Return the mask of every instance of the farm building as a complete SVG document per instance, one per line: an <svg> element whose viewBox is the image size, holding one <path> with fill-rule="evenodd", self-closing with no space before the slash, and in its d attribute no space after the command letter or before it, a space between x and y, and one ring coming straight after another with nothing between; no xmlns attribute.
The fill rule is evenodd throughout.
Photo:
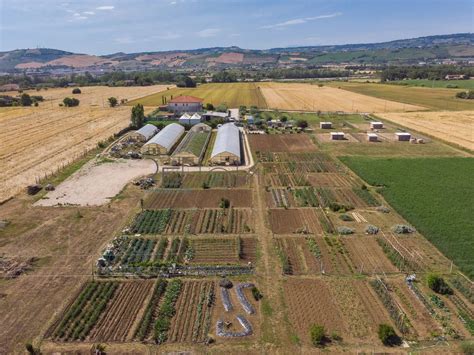
<svg viewBox="0 0 474 355"><path fill-rule="evenodd" d="M230 121L240 121L240 117L239 110L238 108L233 108L235 109L230 109L228 110L228 114L230 117Z"/></svg>
<svg viewBox="0 0 474 355"><path fill-rule="evenodd" d="M218 128L216 139L211 155L211 163L218 164L240 164L241 160L240 133L239 128L232 123L227 123Z"/></svg>
<svg viewBox="0 0 474 355"><path fill-rule="evenodd" d="M343 140L345 139L345 135L344 132L332 132L330 133L331 137L331 140Z"/></svg>
<svg viewBox="0 0 474 355"><path fill-rule="evenodd" d="M201 123L194 126L185 136L171 156L171 163L174 165L198 165L202 158L209 140L212 128L207 125Z"/></svg>
<svg viewBox="0 0 474 355"><path fill-rule="evenodd" d="M187 113L184 113L179 119L179 123L183 125L195 125L201 122L201 117L198 113L194 113L192 116Z"/></svg>
<svg viewBox="0 0 474 355"><path fill-rule="evenodd" d="M184 132L184 127L176 123L172 123L164 128L156 135L146 143L142 146L141 152L144 154L154 154L152 155L168 154L172 148L177 142Z"/></svg>
<svg viewBox="0 0 474 355"><path fill-rule="evenodd" d="M173 112L176 114L181 114L187 112L193 113L198 112L202 110L202 105L203 99L192 96L179 96L174 98L169 101L167 106L169 111Z"/></svg>
<svg viewBox="0 0 474 355"><path fill-rule="evenodd" d="M320 128L323 129L331 129L332 127L332 122L320 122Z"/></svg>
<svg viewBox="0 0 474 355"><path fill-rule="evenodd" d="M378 142L378 135L374 133L367 133L367 140L370 142Z"/></svg>
<svg viewBox="0 0 474 355"><path fill-rule="evenodd" d="M207 112L202 114L202 117L204 121L209 121L215 119L222 119L225 121L229 119L229 114L226 112L208 111Z"/></svg>
<svg viewBox="0 0 474 355"><path fill-rule="evenodd" d="M395 135L397 140L400 141L410 141L411 137L411 134L406 132L396 132Z"/></svg>
<svg viewBox="0 0 474 355"><path fill-rule="evenodd" d="M136 131L131 133L130 136L140 141L145 142L152 138L155 134L159 132L159 129L155 126L151 124L147 124L144 126Z"/></svg>
<svg viewBox="0 0 474 355"><path fill-rule="evenodd" d="M373 129L383 129L384 127L383 122L370 122L370 128Z"/></svg>

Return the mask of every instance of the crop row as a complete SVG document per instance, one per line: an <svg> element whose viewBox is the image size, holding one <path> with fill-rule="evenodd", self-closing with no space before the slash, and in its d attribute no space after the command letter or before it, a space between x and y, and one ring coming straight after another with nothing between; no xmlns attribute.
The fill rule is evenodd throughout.
<svg viewBox="0 0 474 355"><path fill-rule="evenodd" d="M135 333L134 338L143 341L148 335L151 329L151 325L153 320L153 315L154 311L157 307L161 297L165 291L167 286L167 282L163 279L159 279L156 283L153 292L152 296L146 308L145 312Z"/></svg>
<svg viewBox="0 0 474 355"><path fill-rule="evenodd" d="M171 216L171 209L166 209L164 210L147 210L143 211L137 215L135 219L130 228L133 233L160 234L165 230L169 220Z"/></svg>
<svg viewBox="0 0 474 355"><path fill-rule="evenodd" d="M387 286L382 279L370 280L370 284L377 294L387 310L395 324L402 334L408 334L410 329L410 323L405 313L401 309L395 302L389 292Z"/></svg>
<svg viewBox="0 0 474 355"><path fill-rule="evenodd" d="M384 238L380 237L376 239L378 243L381 247L383 251L391 262L395 266L401 271L406 272L418 271L420 268L417 263L413 260L409 259L404 256Z"/></svg>
<svg viewBox="0 0 474 355"><path fill-rule="evenodd" d="M154 327L154 339L157 344L163 344L167 339L172 317L174 316L176 311L175 306L177 300L181 291L182 285L182 281L178 279L174 279L168 283L165 293L163 297L163 301L160 306L157 317Z"/></svg>
<svg viewBox="0 0 474 355"><path fill-rule="evenodd" d="M118 282L89 282L68 310L58 325L53 333L53 339L70 340L84 340L92 329L96 323L107 304L118 287Z"/></svg>
<svg viewBox="0 0 474 355"><path fill-rule="evenodd" d="M292 190L293 194L295 197L300 207L318 207L319 205L318 199L316 194L314 188L310 187L306 188L304 188Z"/></svg>

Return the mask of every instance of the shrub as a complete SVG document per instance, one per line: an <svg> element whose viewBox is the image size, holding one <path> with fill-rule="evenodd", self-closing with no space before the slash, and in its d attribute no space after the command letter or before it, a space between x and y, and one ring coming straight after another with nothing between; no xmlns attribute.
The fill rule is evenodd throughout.
<svg viewBox="0 0 474 355"><path fill-rule="evenodd" d="M80 88L75 88L72 90L72 94L81 94L81 92Z"/></svg>
<svg viewBox="0 0 474 355"><path fill-rule="evenodd" d="M379 325L378 334L379 338L384 345L389 346L399 345L400 343L400 339L391 326L386 324L381 324Z"/></svg>
<svg viewBox="0 0 474 355"><path fill-rule="evenodd" d="M366 234L373 235L374 235L378 234L379 230L379 228L373 225L368 225L365 230Z"/></svg>
<svg viewBox="0 0 474 355"><path fill-rule="evenodd" d="M354 221L354 220L350 215L346 214L342 214L338 217L342 220L347 222Z"/></svg>
<svg viewBox="0 0 474 355"><path fill-rule="evenodd" d="M113 107L117 106L118 102L118 100L114 97L110 97L108 98L109 106L112 107Z"/></svg>
<svg viewBox="0 0 474 355"><path fill-rule="evenodd" d="M31 106L33 102L29 94L23 93L20 97L20 102L21 106Z"/></svg>
<svg viewBox="0 0 474 355"><path fill-rule="evenodd" d="M63 99L63 102L64 106L69 107L74 107L79 105L80 101L78 99L74 98L71 98L67 97Z"/></svg>
<svg viewBox="0 0 474 355"><path fill-rule="evenodd" d="M378 211L384 213L390 213L390 209L388 207L384 206L379 206L375 209Z"/></svg>
<svg viewBox="0 0 474 355"><path fill-rule="evenodd" d="M348 227L342 226L341 226L337 228L337 232L342 235L349 235L354 233L354 230Z"/></svg>
<svg viewBox="0 0 474 355"><path fill-rule="evenodd" d="M324 326L320 325L313 324L310 328L310 333L311 341L314 346L320 346L324 344L325 333L325 329Z"/></svg>
<svg viewBox="0 0 474 355"><path fill-rule="evenodd" d="M398 224L393 227L393 231L398 234L407 234L412 233L416 231L416 229L412 227L411 226Z"/></svg>
<svg viewBox="0 0 474 355"><path fill-rule="evenodd" d="M221 198L221 200L219 206L221 208L225 209L230 207L230 202L229 200L225 198Z"/></svg>
<svg viewBox="0 0 474 355"><path fill-rule="evenodd" d="M255 300L258 301L263 298L263 296L259 290L258 289L258 288L254 286L254 287L251 288L252 294Z"/></svg>
<svg viewBox="0 0 474 355"><path fill-rule="evenodd" d="M453 291L449 285L445 282L443 278L438 275L433 274L429 274L431 275L428 275L427 280L428 287L438 294L442 294L444 295L449 294L449 295L453 294Z"/></svg>

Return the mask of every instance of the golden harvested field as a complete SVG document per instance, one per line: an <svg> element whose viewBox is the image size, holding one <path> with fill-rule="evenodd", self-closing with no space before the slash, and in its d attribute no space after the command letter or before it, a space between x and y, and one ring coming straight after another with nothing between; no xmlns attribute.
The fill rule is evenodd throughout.
<svg viewBox="0 0 474 355"><path fill-rule="evenodd" d="M174 85L155 85L151 86L125 87L89 86L91 87L80 87L81 94L72 94L73 87L65 88L56 88L45 90L35 91L37 90L29 90L25 92L31 95L42 95L46 102L40 103L40 107L51 108L57 107L60 102L66 97L73 97L80 100L80 106L86 105L91 106L108 107L108 103L107 99L110 97L115 97L120 101L122 99L132 100L155 93L174 87ZM18 95L14 91L13 93L9 93L9 95Z"/></svg>
<svg viewBox="0 0 474 355"><path fill-rule="evenodd" d="M52 101L42 103L39 107L24 107L0 108L0 160L0 202L19 191L27 185L35 182L35 178L54 172L60 167L71 162L85 151L94 148L99 141L106 139L126 126L129 122L131 107L123 106L112 108L95 106L101 101L101 97L108 97L115 95L120 98L131 98L146 94L150 92L163 89L163 86L145 87L112 88L102 87L89 87L81 88L83 94L79 94L81 102L79 107L69 108L59 107L57 103L73 89L54 89L37 93Z"/></svg>
<svg viewBox="0 0 474 355"><path fill-rule="evenodd" d="M469 149L474 151L474 111L441 111L443 112L389 113L379 114L380 117L420 132Z"/></svg>
<svg viewBox="0 0 474 355"><path fill-rule="evenodd" d="M423 110L423 107L400 103L381 99L326 86L320 87L316 85L297 83L260 83L259 86L269 108L285 110L318 111L335 111L358 112L401 112L408 111Z"/></svg>

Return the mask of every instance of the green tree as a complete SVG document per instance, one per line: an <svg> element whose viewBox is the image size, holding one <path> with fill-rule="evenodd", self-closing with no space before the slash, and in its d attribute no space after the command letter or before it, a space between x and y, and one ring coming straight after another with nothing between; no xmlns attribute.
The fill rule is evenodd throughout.
<svg viewBox="0 0 474 355"><path fill-rule="evenodd" d="M221 112L227 112L228 107L227 106L225 103L222 103L218 105L215 109L216 111Z"/></svg>
<svg viewBox="0 0 474 355"><path fill-rule="evenodd" d="M213 111L215 109L213 104L211 103L206 103L205 108L205 109L209 111Z"/></svg>
<svg viewBox="0 0 474 355"><path fill-rule="evenodd" d="M324 326L320 325L313 324L310 328L310 335L311 341L314 346L320 346L324 344L325 333L325 329Z"/></svg>
<svg viewBox="0 0 474 355"><path fill-rule="evenodd" d="M400 339L391 326L386 324L381 324L379 325L378 334L379 338L382 342L384 345L389 346L399 345L401 341Z"/></svg>
<svg viewBox="0 0 474 355"><path fill-rule="evenodd" d="M74 98L71 98L67 97L63 99L63 102L64 106L69 107L74 107L79 105L80 101L78 99Z"/></svg>
<svg viewBox="0 0 474 355"><path fill-rule="evenodd" d="M449 285L445 282L443 278L438 275L433 274L429 274L427 278L427 283L429 288L433 290L435 292L441 294L453 294L453 291Z"/></svg>
<svg viewBox="0 0 474 355"><path fill-rule="evenodd" d="M31 106L33 102L29 94L23 93L20 97L20 102L21 106Z"/></svg>
<svg viewBox="0 0 474 355"><path fill-rule="evenodd" d="M134 128L138 129L142 127L144 123L144 110L143 105L139 104L137 104L132 108L131 115L131 124Z"/></svg>
<svg viewBox="0 0 474 355"><path fill-rule="evenodd" d="M297 122L297 126L303 129L307 128L308 126L308 122L305 120L298 120Z"/></svg>
<svg viewBox="0 0 474 355"><path fill-rule="evenodd" d="M110 107L114 107L118 104L118 100L114 97L109 97L108 100Z"/></svg>

